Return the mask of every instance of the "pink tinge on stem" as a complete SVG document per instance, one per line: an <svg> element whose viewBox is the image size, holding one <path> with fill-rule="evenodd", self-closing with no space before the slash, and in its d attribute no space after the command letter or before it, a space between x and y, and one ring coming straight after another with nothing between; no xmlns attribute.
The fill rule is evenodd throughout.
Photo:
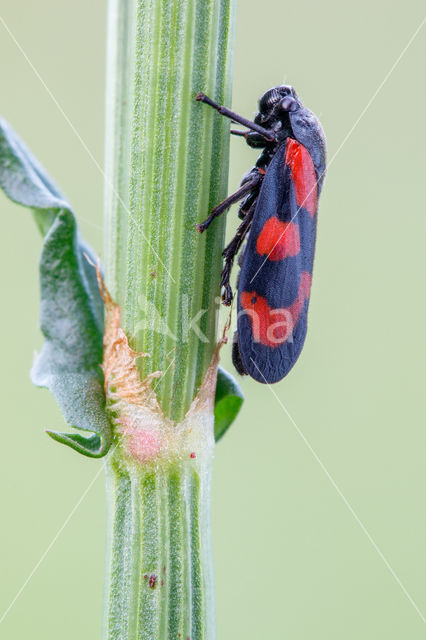
<svg viewBox="0 0 426 640"><path fill-rule="evenodd" d="M137 428L128 423L126 419L122 418L118 421L122 424L121 433L125 437L126 448L131 457L137 461L145 463L150 461L159 457L165 443L163 435L159 432L139 427Z"/></svg>

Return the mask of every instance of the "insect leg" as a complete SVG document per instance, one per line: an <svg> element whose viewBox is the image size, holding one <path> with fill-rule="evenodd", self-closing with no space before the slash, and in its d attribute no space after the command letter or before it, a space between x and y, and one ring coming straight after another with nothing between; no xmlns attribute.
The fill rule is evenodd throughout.
<svg viewBox="0 0 426 640"><path fill-rule="evenodd" d="M242 220L244 219L250 210L253 203L257 200L259 193L260 187L260 183L259 186L251 191L246 197L239 207L238 213L238 217Z"/></svg>
<svg viewBox="0 0 426 640"><path fill-rule="evenodd" d="M254 202L244 218L231 242L225 247L222 254L226 260L222 272L221 285L225 290L222 299L224 304L228 306L231 304L233 297L232 289L229 281L232 268L235 257L240 249L250 228L256 206L256 202Z"/></svg>
<svg viewBox="0 0 426 640"><path fill-rule="evenodd" d="M204 94L200 92L196 97L196 101L201 101L211 106L221 114L242 125L253 131L260 133L265 138L270 141L274 141L276 137L275 131L266 129L247 119L237 114L226 107L219 105L209 98Z"/></svg>
<svg viewBox="0 0 426 640"><path fill-rule="evenodd" d="M248 130L244 131L242 130L230 129L230 134L237 136L244 137L248 145L253 148L264 148L268 145L269 141L262 135L257 132L252 131Z"/></svg>
<svg viewBox="0 0 426 640"><path fill-rule="evenodd" d="M256 172L245 182L241 185L237 191L229 196L222 202L212 209L211 213L205 221L197 225L197 229L201 233L209 227L214 218L220 215L236 202L244 198L261 181L263 176Z"/></svg>

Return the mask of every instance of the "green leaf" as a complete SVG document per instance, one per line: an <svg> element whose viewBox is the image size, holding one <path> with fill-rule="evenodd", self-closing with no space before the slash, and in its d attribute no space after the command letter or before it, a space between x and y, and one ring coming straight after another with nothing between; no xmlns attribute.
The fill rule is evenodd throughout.
<svg viewBox="0 0 426 640"><path fill-rule="evenodd" d="M41 352L36 358L32 371L32 379L35 385L49 388L56 399L68 424L90 435L46 431L52 438L90 457L100 457L106 454L110 446L112 437L111 427L106 410L101 367L102 358L103 306L97 284L95 270L89 261L95 262L93 251L80 239L71 207L31 153L6 122L0 120L0 185L9 198L32 209L41 232L45 236L40 265L41 301L41 329L46 339ZM235 379L219 366L215 400L215 440L219 440L235 419L243 402L243 395Z"/></svg>
<svg viewBox="0 0 426 640"><path fill-rule="evenodd" d="M49 388L57 401L68 425L90 434L47 432L55 439L90 457L100 457L106 454L110 446L112 437L111 427L106 410L102 370L103 304L97 287L95 270L87 258L94 261L93 252L79 237L75 219L70 206L43 169L8 124L0 120L0 185L9 198L32 209L41 232L45 236L40 263L41 307L41 327L45 340L41 353L36 358L32 371L32 379L35 385Z"/></svg>
<svg viewBox="0 0 426 640"><path fill-rule="evenodd" d="M226 371L222 367L218 367L218 371L216 389L214 415L215 419L214 428L215 441L217 442L224 434L235 419L240 409L244 399L242 392L238 384L232 375Z"/></svg>

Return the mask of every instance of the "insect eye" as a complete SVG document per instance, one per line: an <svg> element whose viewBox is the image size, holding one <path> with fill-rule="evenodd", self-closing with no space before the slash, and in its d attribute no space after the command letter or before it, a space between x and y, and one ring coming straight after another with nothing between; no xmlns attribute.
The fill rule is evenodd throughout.
<svg viewBox="0 0 426 640"><path fill-rule="evenodd" d="M281 109L287 112L291 112L297 110L298 106L298 105L295 99L289 95L287 95L281 100L280 105Z"/></svg>

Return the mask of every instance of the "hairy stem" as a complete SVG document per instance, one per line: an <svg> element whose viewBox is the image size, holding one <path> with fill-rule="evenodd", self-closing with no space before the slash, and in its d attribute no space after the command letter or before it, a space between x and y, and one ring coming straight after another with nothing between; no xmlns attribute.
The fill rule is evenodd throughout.
<svg viewBox="0 0 426 640"><path fill-rule="evenodd" d="M210 559L211 549L209 518L210 463L193 464L191 460L164 466L158 469L152 467L137 471L131 467L125 467L113 454L108 462L108 487L110 498L108 576L104 625L104 637L110 639L138 638L145 640L176 638L199 640L214 637L213 582Z"/></svg>
<svg viewBox="0 0 426 640"><path fill-rule="evenodd" d="M109 532L106 578L104 640L209 640L214 638L214 601L209 516L210 469L213 450L213 406L216 365L209 370L211 381L198 395L216 346L217 310L225 220L217 220L209 233L199 236L195 227L226 194L228 165L229 124L194 99L201 90L221 103L230 103L231 64L234 0L109 0L105 212L105 247L106 283L120 309L121 325L132 349L149 353L149 357L136 360L141 380L154 371L162 372L152 385L160 405L132 406L125 419L117 413L112 416L115 427L115 443L106 461L109 506ZM142 443L162 443L151 456ZM108 386L121 407L120 387ZM125 426L129 448L121 437ZM136 450L140 459L131 458Z"/></svg>
<svg viewBox="0 0 426 640"><path fill-rule="evenodd" d="M216 340L216 321L224 230L224 221L218 219L210 233L199 237L195 227L226 194L228 164L229 124L194 99L203 90L221 103L230 101L230 83L233 0L110 0L109 14L106 164L106 281L121 310L122 324L133 349L147 351L151 357L140 361L141 376L160 369L164 374L156 390L163 410L175 420L183 418L208 367Z"/></svg>

